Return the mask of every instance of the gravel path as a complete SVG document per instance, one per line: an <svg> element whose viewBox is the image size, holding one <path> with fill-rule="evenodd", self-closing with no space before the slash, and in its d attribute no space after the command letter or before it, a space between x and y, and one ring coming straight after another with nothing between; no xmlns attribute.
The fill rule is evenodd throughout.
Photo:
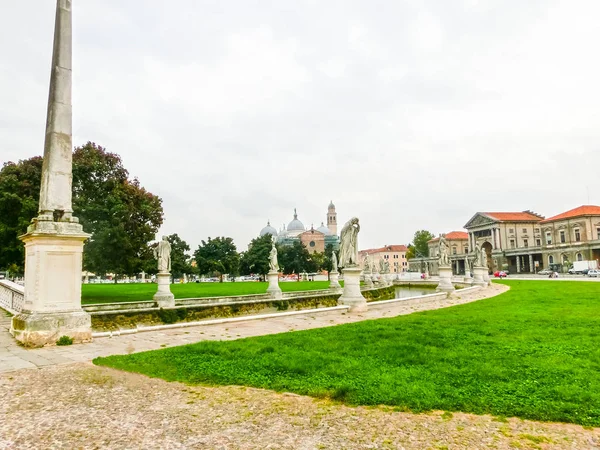
<svg viewBox="0 0 600 450"><path fill-rule="evenodd" d="M75 448L97 449L186 448L211 449L376 449L587 449L600 448L600 429L587 429L574 425L535 422L516 419L501 421L491 417L456 413L409 414L382 407L350 407L323 400L244 387L192 387L82 363L21 371L0 375L0 448L20 449Z"/></svg>

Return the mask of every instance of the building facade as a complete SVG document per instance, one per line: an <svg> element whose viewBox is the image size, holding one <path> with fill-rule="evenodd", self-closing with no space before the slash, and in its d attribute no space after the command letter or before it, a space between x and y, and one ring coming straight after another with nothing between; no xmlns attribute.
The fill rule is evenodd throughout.
<svg viewBox="0 0 600 450"><path fill-rule="evenodd" d="M368 254L376 264L379 264L379 260L388 261L391 273L405 272L408 271L408 261L406 257L407 247L404 245L387 245L380 248L363 250L359 251L358 258L358 263L362 269L364 266L364 259Z"/></svg>
<svg viewBox="0 0 600 450"><path fill-rule="evenodd" d="M443 235L446 240L449 247L451 264L453 269L453 273L458 274L464 274L466 265L465 258L469 251L469 241L467 232L461 231L452 231ZM429 256L409 259L409 271L427 273L431 275L435 275L439 274L438 267L439 236L428 241Z"/></svg>
<svg viewBox="0 0 600 450"><path fill-rule="evenodd" d="M600 267L600 206L584 205L551 217L546 218L531 211L515 212L478 212L466 223L467 239L463 246L464 254L460 254L460 245L456 244L456 255L451 244L451 256L454 274L464 274L465 257L477 244L486 251L488 258L488 269L490 273L500 270L506 270L510 273L535 273L546 268L565 273L574 261L595 260ZM430 258L412 258L409 263L410 270L422 271L425 263L431 268L430 273L436 274L437 238L430 242Z"/></svg>
<svg viewBox="0 0 600 450"><path fill-rule="evenodd" d="M260 237L270 233L276 242L281 245L293 245L294 242L299 241L305 246L310 253L323 252L328 245L332 245L335 251L339 249L339 237L337 234L337 215L334 203L330 202L326 215L327 225L326 227L323 221L317 229L312 226L307 229L299 219L296 209L294 209L293 219L286 227L285 223L278 232L268 221L266 226L260 232Z"/></svg>

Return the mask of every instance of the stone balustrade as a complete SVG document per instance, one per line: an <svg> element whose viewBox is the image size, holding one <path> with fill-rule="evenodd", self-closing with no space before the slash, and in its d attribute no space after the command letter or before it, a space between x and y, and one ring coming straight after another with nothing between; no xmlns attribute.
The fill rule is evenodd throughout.
<svg viewBox="0 0 600 450"><path fill-rule="evenodd" d="M24 287L20 285L7 280L0 280L0 308L4 309L12 314L18 314L23 310L24 300Z"/></svg>

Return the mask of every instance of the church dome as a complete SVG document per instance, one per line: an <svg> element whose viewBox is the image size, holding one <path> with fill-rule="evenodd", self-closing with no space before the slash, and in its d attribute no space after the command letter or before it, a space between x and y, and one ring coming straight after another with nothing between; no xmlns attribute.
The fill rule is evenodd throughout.
<svg viewBox="0 0 600 450"><path fill-rule="evenodd" d="M330 203L328 207L328 209L335 209L335 206L331 200Z"/></svg>
<svg viewBox="0 0 600 450"><path fill-rule="evenodd" d="M300 231L303 232L305 231L305 228L302 222L300 220L299 221L297 216L296 209L294 209L294 218L289 224L287 227L287 231L290 232Z"/></svg>
<svg viewBox="0 0 600 450"><path fill-rule="evenodd" d="M326 236L327 236L331 235L331 231L326 226L325 227L323 222L321 222L321 226L315 230L318 231L322 233Z"/></svg>
<svg viewBox="0 0 600 450"><path fill-rule="evenodd" d="M272 236L276 237L278 234L276 229L270 225L270 222L267 222L267 225L260 231L260 235L261 237L267 234L271 234Z"/></svg>

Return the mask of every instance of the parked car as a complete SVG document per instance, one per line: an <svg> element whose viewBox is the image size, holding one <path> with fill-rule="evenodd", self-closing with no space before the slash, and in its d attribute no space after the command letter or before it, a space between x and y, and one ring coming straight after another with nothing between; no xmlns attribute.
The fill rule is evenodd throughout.
<svg viewBox="0 0 600 450"><path fill-rule="evenodd" d="M572 268L568 270L569 275L570 274L580 274L587 275L590 270L594 270L595 269L591 269L585 268L581 270L575 270L575 268Z"/></svg>
<svg viewBox="0 0 600 450"><path fill-rule="evenodd" d="M595 269L591 269L587 272L587 276L592 277L599 277L600 275L600 271Z"/></svg>
<svg viewBox="0 0 600 450"><path fill-rule="evenodd" d="M550 269L544 269L538 272L536 272L540 275L549 275L553 273L554 272Z"/></svg>
<svg viewBox="0 0 600 450"><path fill-rule="evenodd" d="M494 277L499 278L497 277L501 278L505 277L509 274L505 271L497 271L495 272L494 273Z"/></svg>

